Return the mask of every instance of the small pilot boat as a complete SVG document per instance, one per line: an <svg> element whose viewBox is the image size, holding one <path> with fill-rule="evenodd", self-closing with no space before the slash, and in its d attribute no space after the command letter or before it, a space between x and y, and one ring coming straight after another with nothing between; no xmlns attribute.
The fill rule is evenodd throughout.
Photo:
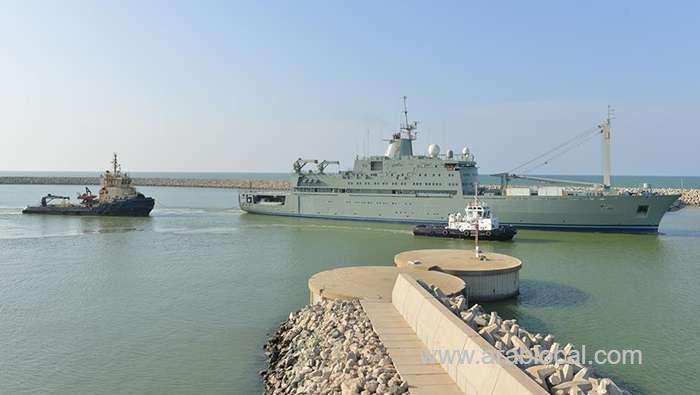
<svg viewBox="0 0 700 395"><path fill-rule="evenodd" d="M469 203L465 209L463 215L461 212L449 214L447 226L429 225L418 225L414 227L413 234L417 236L425 236L449 238L476 239L478 234L478 239L485 240L494 240L505 241L510 240L516 235L517 231L514 227L500 224L498 217L494 215L489 206L475 198L473 202Z"/></svg>

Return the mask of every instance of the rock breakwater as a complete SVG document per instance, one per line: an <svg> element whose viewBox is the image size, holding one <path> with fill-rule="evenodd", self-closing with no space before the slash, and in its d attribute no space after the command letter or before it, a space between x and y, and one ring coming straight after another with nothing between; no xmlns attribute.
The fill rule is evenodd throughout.
<svg viewBox="0 0 700 395"><path fill-rule="evenodd" d="M667 195L676 194L680 195L678 202L682 206L700 206L700 189L691 189L669 188L653 188L650 192ZM631 193L640 193L649 190L644 190L641 188L617 188L620 192Z"/></svg>
<svg viewBox="0 0 700 395"><path fill-rule="evenodd" d="M265 387L265 392L269 394L398 394L408 393L408 385L397 372L385 348L376 334L368 317L357 300L341 300L335 301L326 300L307 306L289 316L264 347L269 359L269 368L261 373Z"/></svg>
<svg viewBox="0 0 700 395"><path fill-rule="evenodd" d="M621 389L611 379L597 377L592 368L583 364L577 359L581 356L571 343L563 345L556 341L554 336L550 334L532 333L521 327L515 319L504 320L495 312L486 312L480 305L476 304L468 308L464 296L448 297L438 288L418 281L443 304L499 351L501 355L526 372L535 382L554 395L582 394L595 395L617 395L630 394L625 390Z"/></svg>
<svg viewBox="0 0 700 395"><path fill-rule="evenodd" d="M140 186L179 187L208 188L254 189L275 190L281 190L288 189L292 186L288 181L278 180L252 180L218 179L182 178L154 177L149 178L133 178L133 185ZM100 177L46 177L4 176L0 178L0 184L61 185L100 185Z"/></svg>
<svg viewBox="0 0 700 395"><path fill-rule="evenodd" d="M268 180L214 179L155 177L132 178L135 186L182 187L207 188L253 189L268 190L285 190L291 188L291 182L283 180ZM100 181L99 177L23 176L0 176L0 184L68 185L99 185ZM658 188L646 189L630 187L615 188L620 192L629 193L637 193L645 191L661 194L680 194L679 206L700 206L700 189ZM582 190L591 188L579 187L569 189ZM493 189L499 188L495 185L484 185Z"/></svg>

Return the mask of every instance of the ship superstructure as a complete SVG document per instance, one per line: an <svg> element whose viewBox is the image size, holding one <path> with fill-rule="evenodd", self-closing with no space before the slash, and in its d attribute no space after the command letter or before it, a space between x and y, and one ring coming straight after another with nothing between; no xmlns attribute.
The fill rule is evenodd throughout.
<svg viewBox="0 0 700 395"><path fill-rule="evenodd" d="M101 183L99 193L99 203L108 203L120 199L127 199L137 197L139 194L136 189L132 185L132 180L129 175L121 170L121 166L118 162L117 155L115 152L112 162L112 171L108 170L103 173L100 177Z"/></svg>
<svg viewBox="0 0 700 395"><path fill-rule="evenodd" d="M525 177L502 173L502 184L499 188L476 187L478 183L478 167L474 156L466 146L458 154L450 150L441 156L439 146L430 144L426 155L414 155L413 143L416 139L417 122L409 122L404 96L404 121L399 130L389 138L385 155L356 158L353 169L332 174L326 172L327 166L339 162L313 159L299 159L293 163L292 190L283 192L242 191L239 196L240 208L248 212L263 214L305 217L432 224L443 224L449 214L461 210L475 194L498 213L502 223L520 228L531 228L635 232L656 232L663 215L676 199L678 195L635 194L620 194L610 188L609 155L603 157L607 162L603 184L587 185L591 188L574 190L558 185L560 180L532 178L540 182L554 183L554 185L516 187L510 185L510 180ZM604 139L610 139L610 116L597 129ZM316 165L316 169L304 169L309 166Z"/></svg>

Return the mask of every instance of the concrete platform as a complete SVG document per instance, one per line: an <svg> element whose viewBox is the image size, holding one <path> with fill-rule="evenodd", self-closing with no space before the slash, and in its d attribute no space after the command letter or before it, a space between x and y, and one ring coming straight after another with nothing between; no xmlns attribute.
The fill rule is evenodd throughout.
<svg viewBox="0 0 700 395"><path fill-rule="evenodd" d="M345 267L317 273L310 278L308 283L311 304L323 299L353 299L383 301L390 302L393 287L399 273L409 273L415 278L437 286L449 296L460 294L464 292L466 284L463 280L452 275L435 271L417 271L410 268L401 268L386 266L359 266L355 267Z"/></svg>
<svg viewBox="0 0 700 395"><path fill-rule="evenodd" d="M455 249L426 249L407 251L397 254L394 258L395 265L400 268L408 268L416 270L444 272L462 278L467 284L467 294L470 301L491 301L511 297L519 293L519 271L522 267L522 262L515 257L496 253L484 253L486 260L477 259L472 249L467 250Z"/></svg>

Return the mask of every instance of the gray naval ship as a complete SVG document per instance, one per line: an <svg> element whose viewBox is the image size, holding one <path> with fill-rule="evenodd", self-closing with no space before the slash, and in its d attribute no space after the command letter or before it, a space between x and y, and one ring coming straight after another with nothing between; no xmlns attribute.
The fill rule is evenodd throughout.
<svg viewBox="0 0 700 395"><path fill-rule="evenodd" d="M610 232L657 233L660 220L680 195L660 195L649 191L635 194L619 192L610 187L610 136L611 114L592 131L603 138L603 184L594 184L500 173L501 182L499 187L478 186L478 168L474 155L465 147L459 155L449 151L441 156L437 145L431 144L426 155L413 155L413 142L416 138L417 122L409 122L404 98L404 122L388 141L388 146L384 155L356 158L353 169L332 174L325 173L328 165L339 165L338 161L299 159L293 163L292 190L280 192L246 190L239 193L240 208L248 213L301 217L352 220L396 222L415 224L445 224L449 214L463 209L474 197L475 193L499 215L501 223L519 228ZM511 180L523 178L538 182L539 186L514 186ZM316 165L317 169L304 171L304 166Z"/></svg>

